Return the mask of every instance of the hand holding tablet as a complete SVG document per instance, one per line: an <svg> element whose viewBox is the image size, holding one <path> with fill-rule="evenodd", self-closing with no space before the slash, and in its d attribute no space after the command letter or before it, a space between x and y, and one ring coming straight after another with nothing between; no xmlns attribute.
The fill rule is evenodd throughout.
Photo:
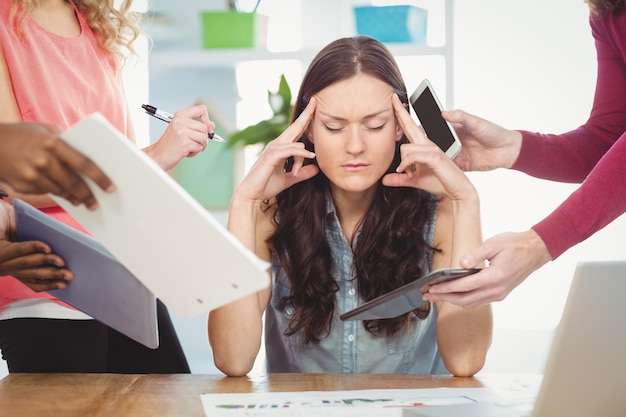
<svg viewBox="0 0 626 417"><path fill-rule="evenodd" d="M340 319L344 321L349 320L370 320L394 318L420 307L426 303L422 297L421 287L445 281L464 277L480 271L480 267L472 269L441 269L433 271L426 275L414 281L367 302L362 304L356 308L340 315Z"/></svg>

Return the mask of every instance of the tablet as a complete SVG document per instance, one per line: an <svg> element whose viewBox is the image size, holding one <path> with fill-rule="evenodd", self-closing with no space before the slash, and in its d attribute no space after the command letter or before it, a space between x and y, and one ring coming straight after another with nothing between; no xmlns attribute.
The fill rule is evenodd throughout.
<svg viewBox="0 0 626 417"><path fill-rule="evenodd" d="M474 268L472 269L440 269L432 272L416 280L360 305L356 308L339 315L341 320L370 320L394 318L420 307L427 302L423 300L420 288L429 284L434 284L445 281L459 278L473 274L481 270L480 268Z"/></svg>
<svg viewBox="0 0 626 417"><path fill-rule="evenodd" d="M65 260L67 269L73 272L74 278L65 289L47 291L48 293L140 343L153 349L159 346L156 300L152 292L148 289L98 241L90 236L63 223L22 201L16 198L13 203L15 214L17 240L22 241L39 240L48 244L54 252Z"/></svg>
<svg viewBox="0 0 626 417"><path fill-rule="evenodd" d="M184 317L194 317L269 286L268 263L261 260L238 240L154 161L96 112L60 135L66 142L96 163L116 184L116 190L109 195L85 177L99 204L98 210L90 211L83 206L76 206L57 196L52 197L76 219L158 298L169 308Z"/></svg>

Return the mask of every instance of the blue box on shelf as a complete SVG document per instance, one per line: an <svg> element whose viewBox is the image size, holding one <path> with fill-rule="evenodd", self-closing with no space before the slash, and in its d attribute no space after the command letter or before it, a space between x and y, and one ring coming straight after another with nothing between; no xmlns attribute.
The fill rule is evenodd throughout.
<svg viewBox="0 0 626 417"><path fill-rule="evenodd" d="M354 6L357 34L371 36L384 43L426 43L426 39L428 10L414 6L404 5L398 5L394 6Z"/></svg>

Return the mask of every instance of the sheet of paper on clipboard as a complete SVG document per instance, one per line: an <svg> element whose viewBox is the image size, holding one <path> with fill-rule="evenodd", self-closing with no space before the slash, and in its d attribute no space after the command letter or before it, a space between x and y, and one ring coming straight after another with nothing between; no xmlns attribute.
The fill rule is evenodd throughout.
<svg viewBox="0 0 626 417"><path fill-rule="evenodd" d="M98 200L99 208L92 212L81 206L74 206L63 198L52 196L56 201L88 230L148 288L171 309L182 316L191 317L208 311L269 286L268 265L242 244L237 239L155 162L112 126L102 115L95 113L75 125L61 135L66 142L95 162L116 184L116 191L108 195L87 178L92 191Z"/></svg>

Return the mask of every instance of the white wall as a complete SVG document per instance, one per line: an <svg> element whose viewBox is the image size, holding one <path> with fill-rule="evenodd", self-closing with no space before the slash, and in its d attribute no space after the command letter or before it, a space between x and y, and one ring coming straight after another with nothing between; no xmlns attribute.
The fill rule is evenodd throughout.
<svg viewBox="0 0 626 417"><path fill-rule="evenodd" d="M595 51L588 23L588 8L582 0L528 0L521 2L494 0L455 1L455 106L484 117L504 126L548 133L559 133L575 128L586 121L591 107L596 75ZM503 301L494 305L496 331L494 344L485 370L541 371L552 330L559 321L576 262L584 260L624 259L623 238L626 228L626 219L622 217L605 229L536 272ZM574 190L575 186L537 180L516 172L498 171L471 175L481 195L484 232L486 238L501 232L526 230L547 215Z"/></svg>

